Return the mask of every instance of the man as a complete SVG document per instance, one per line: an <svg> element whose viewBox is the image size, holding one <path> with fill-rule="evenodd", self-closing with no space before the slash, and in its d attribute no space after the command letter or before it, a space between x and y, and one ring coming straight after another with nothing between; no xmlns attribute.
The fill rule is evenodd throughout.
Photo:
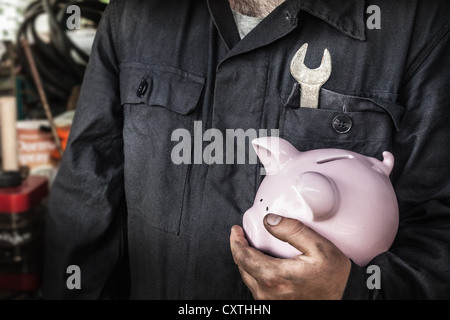
<svg viewBox="0 0 450 320"><path fill-rule="evenodd" d="M450 298L450 166L449 131L450 109L450 9L448 1L375 1L379 16L372 17L364 1L344 0L231 1L221 0L164 0L130 1L112 0L104 16L94 45L68 147L53 189L49 217L44 291L47 298L76 298L87 299L129 297L133 299L337 299ZM225 135L228 129L279 129L280 135L301 150L337 147L380 158L384 150L392 151L396 160L392 180L399 200L400 224L397 237L391 249L369 263L380 268L381 289L366 285L370 274L347 258L330 242L299 222L270 213L263 221L269 232L305 253L302 257L283 260L272 258L249 246L241 226L243 213L250 207L262 178L258 165L221 162L210 164L194 155L214 140L204 132L215 128ZM310 44L305 64L312 68L319 66L325 47L332 53L333 74L321 91L319 109L299 108L300 88L288 70L294 54L305 43ZM185 149L182 163L174 164L174 147L181 141L172 135L178 129L189 130L193 147ZM79 266L81 274L80 290L69 290L66 284L68 266ZM338 114L348 120L345 131L332 124Z"/></svg>

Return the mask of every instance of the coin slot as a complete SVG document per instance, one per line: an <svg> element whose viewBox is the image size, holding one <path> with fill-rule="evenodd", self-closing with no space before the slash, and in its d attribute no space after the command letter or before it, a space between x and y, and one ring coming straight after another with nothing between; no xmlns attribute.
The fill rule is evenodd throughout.
<svg viewBox="0 0 450 320"><path fill-rule="evenodd" d="M331 162L340 160L353 159L353 156L349 155L341 155L339 156L335 156L327 158L317 161L317 164L323 164Z"/></svg>

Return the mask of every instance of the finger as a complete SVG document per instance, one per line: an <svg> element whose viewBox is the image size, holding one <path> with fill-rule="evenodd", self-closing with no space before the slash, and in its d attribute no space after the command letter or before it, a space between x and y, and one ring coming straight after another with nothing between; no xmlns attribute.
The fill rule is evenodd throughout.
<svg viewBox="0 0 450 320"><path fill-rule="evenodd" d="M240 268L251 276L256 279L266 277L269 272L272 272L278 268L278 259L269 256L256 249L251 247L245 237L243 229L238 226L233 226L230 237L230 245L234 261Z"/></svg>
<svg viewBox="0 0 450 320"><path fill-rule="evenodd" d="M243 280L245 284L249 289L252 293L254 296L257 291L258 291L259 285L256 279L254 278L248 273L243 269L240 267L238 267L240 273Z"/></svg>
<svg viewBox="0 0 450 320"><path fill-rule="evenodd" d="M275 237L290 244L307 256L316 253L319 247L330 243L328 240L298 220L283 217L273 214L268 214L264 219L264 224L269 233L270 233Z"/></svg>
<svg viewBox="0 0 450 320"><path fill-rule="evenodd" d="M232 227L230 237L230 244L232 251L234 246L250 246L245 236L245 233L242 227L236 225Z"/></svg>

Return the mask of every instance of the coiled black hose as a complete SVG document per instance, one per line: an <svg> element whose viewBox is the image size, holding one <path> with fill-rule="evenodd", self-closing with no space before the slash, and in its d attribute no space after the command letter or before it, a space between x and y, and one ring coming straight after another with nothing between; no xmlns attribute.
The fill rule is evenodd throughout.
<svg viewBox="0 0 450 320"><path fill-rule="evenodd" d="M81 18L90 20L94 26L97 26L106 7L106 4L97 0L74 0L70 1L52 0L38 0L31 3L25 10L25 19L19 29L17 37L18 59L24 74L28 79L32 79L30 68L24 51L20 44L23 39L27 39L32 45L32 52L45 90L50 100L59 101L64 104L69 97L74 87L81 84L83 79L86 66L89 58L87 54L77 47L67 35L67 30L66 22L70 15L65 12L70 5L77 5L80 9ZM50 29L50 43L44 42L37 33L35 29L35 23L37 18L44 13L48 13ZM74 53L82 61L75 60Z"/></svg>

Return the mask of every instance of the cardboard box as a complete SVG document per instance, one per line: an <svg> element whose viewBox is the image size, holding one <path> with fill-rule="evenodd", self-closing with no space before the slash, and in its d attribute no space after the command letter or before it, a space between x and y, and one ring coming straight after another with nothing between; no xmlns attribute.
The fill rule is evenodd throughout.
<svg viewBox="0 0 450 320"><path fill-rule="evenodd" d="M49 124L47 120L37 121L18 121L17 125L18 135L19 165L29 167L31 175L41 175L50 178L57 165L51 154L56 150L56 145L53 139L51 132L43 130L41 128L48 128Z"/></svg>

